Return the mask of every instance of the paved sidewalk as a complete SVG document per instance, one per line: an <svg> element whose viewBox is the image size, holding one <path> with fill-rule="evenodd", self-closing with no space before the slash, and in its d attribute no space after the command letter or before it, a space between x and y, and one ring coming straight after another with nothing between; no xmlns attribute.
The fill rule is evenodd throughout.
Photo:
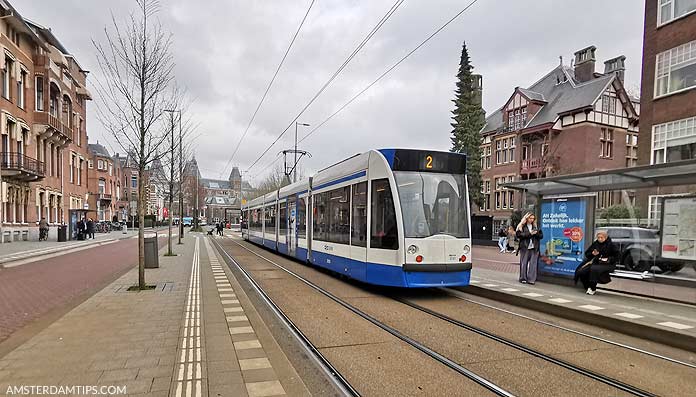
<svg viewBox="0 0 696 397"><path fill-rule="evenodd" d="M137 268L132 270L90 298L10 353L0 359L0 395L6 393L8 386L71 386L84 385L125 387L128 395L169 396L244 396L259 397L285 395L309 395L306 388L260 318L239 284L221 260L206 237L201 234L193 234L184 239L185 246L175 246L176 257L160 257L160 269L146 269L146 281L158 287L153 291L129 292L125 290L137 280Z"/></svg>
<svg viewBox="0 0 696 397"><path fill-rule="evenodd" d="M487 297L569 318L576 319L629 334L696 351L696 310L690 305L599 290L592 296L588 295L581 288L554 284L539 281L534 285L522 284L518 282L518 273L494 270L487 267L474 265L471 280L471 286L461 290Z"/></svg>
<svg viewBox="0 0 696 397"><path fill-rule="evenodd" d="M73 240L65 242L49 241L42 242L36 241L24 241L0 244L0 268L7 268L35 261L44 258L76 251L110 243L120 240L137 237L138 229L130 229L124 233L123 231L113 231L109 233L95 233L95 239L91 239L82 241ZM163 230L157 230L160 237L167 234L167 229ZM152 232L152 229L145 229L146 235ZM177 233L173 231L172 236L176 237Z"/></svg>
<svg viewBox="0 0 696 397"><path fill-rule="evenodd" d="M9 385L56 385L61 386L86 385L126 386L129 395L146 394L158 396L168 396L170 389L181 328L188 282L193 261L195 238L188 237L185 241L185 247L176 249L181 255L174 257L160 256L160 268L146 270L147 283L157 285L156 291L126 292L127 288L137 280L137 267L132 270L90 298L10 353L0 359L0 393L5 393Z"/></svg>

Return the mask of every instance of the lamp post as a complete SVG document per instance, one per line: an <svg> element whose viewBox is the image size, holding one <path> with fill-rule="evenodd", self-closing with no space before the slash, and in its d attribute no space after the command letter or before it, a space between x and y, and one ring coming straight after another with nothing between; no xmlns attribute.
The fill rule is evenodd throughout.
<svg viewBox="0 0 696 397"><path fill-rule="evenodd" d="M297 182L297 163L298 159L297 158L298 128L299 125L304 126L310 126L310 124L306 123L300 123L296 121L295 124L295 130L294 151L294 165L293 182Z"/></svg>
<svg viewBox="0 0 696 397"><path fill-rule="evenodd" d="M183 138L181 110L170 110L164 110L165 112L174 113L178 113L179 129L179 196L179 222L178 245L182 244L183 226L183 194L182 190L183 184L183 146L182 142ZM174 194L170 191L170 195ZM174 139L172 135L172 142ZM172 134L173 136L173 129Z"/></svg>

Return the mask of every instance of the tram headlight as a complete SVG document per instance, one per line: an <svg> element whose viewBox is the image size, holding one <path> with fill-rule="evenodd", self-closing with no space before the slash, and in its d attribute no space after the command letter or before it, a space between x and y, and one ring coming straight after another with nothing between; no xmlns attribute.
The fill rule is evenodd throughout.
<svg viewBox="0 0 696 397"><path fill-rule="evenodd" d="M470 247L469 245L465 245L463 249L463 253L465 254L469 254L470 252Z"/></svg>
<svg viewBox="0 0 696 397"><path fill-rule="evenodd" d="M418 247L415 245L410 245L407 249L407 253L411 255L413 255L417 253L418 251Z"/></svg>

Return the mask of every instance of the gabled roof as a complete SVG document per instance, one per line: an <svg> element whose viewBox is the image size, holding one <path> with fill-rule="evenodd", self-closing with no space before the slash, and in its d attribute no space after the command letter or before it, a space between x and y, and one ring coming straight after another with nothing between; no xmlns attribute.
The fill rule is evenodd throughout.
<svg viewBox="0 0 696 397"><path fill-rule="evenodd" d="M98 143L94 144L88 144L88 150L93 154L101 157L105 157L110 158L111 156L107 149L102 145Z"/></svg>
<svg viewBox="0 0 696 397"><path fill-rule="evenodd" d="M212 179L202 178L204 179L200 179L200 182L204 187L212 189L230 189L232 188L230 182L225 180Z"/></svg>
<svg viewBox="0 0 696 397"><path fill-rule="evenodd" d="M238 167L236 167L236 166L232 168L229 178L229 180L240 179L241 179L241 174Z"/></svg>
<svg viewBox="0 0 696 397"><path fill-rule="evenodd" d="M597 77L587 82L580 83L575 80L573 69L560 64L528 88L518 88L519 91L530 99L547 102L527 123L526 128L534 127L548 123L553 123L561 114L575 110L593 106L599 96L616 78L615 74ZM487 119L481 134L493 133L504 127L502 107L491 114Z"/></svg>
<svg viewBox="0 0 696 397"><path fill-rule="evenodd" d="M232 206L239 205L237 198L222 196L206 196L204 200L206 205L217 205Z"/></svg>

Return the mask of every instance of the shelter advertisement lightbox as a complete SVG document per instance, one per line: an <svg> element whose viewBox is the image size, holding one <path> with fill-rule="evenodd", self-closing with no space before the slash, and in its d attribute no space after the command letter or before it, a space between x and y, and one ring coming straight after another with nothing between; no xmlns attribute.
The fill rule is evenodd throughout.
<svg viewBox="0 0 696 397"><path fill-rule="evenodd" d="M662 257L666 258L683 260L696 261L696 196L687 196L683 197L664 197L662 205L662 234L661 243Z"/></svg>
<svg viewBox="0 0 696 397"><path fill-rule="evenodd" d="M543 199L541 207L541 213L539 217L540 227L543 233L541 244L538 268L540 273L566 277L573 277L576 268L583 261L584 253L587 244L587 240L592 238L591 229L587 230L587 222L588 201L587 197Z"/></svg>

